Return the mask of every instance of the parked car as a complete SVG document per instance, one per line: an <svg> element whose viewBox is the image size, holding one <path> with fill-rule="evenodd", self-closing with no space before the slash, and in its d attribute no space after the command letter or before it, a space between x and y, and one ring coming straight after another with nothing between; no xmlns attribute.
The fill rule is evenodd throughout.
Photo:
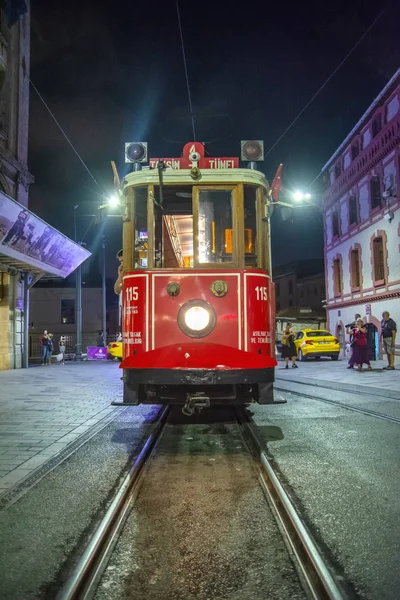
<svg viewBox="0 0 400 600"><path fill-rule="evenodd" d="M311 357L318 360L322 357L331 357L332 360L338 360L340 349L340 344L338 339L330 332L326 330L321 330L303 329L297 333L295 340L295 344L298 360L303 361Z"/></svg>
<svg viewBox="0 0 400 600"><path fill-rule="evenodd" d="M109 343L107 348L108 358L111 359L117 358L118 360L122 361L123 354L122 343L123 342L112 342L110 343Z"/></svg>

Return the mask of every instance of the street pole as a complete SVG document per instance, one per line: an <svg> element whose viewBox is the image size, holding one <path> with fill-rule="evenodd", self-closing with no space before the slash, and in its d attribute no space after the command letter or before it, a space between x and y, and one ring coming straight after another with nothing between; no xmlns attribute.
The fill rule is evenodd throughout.
<svg viewBox="0 0 400 600"><path fill-rule="evenodd" d="M76 271L76 286L75 309L76 337L76 358L81 360L82 354L82 269L80 264ZM78 242L77 228L76 211L79 205L74 206L74 232L75 242L79 243Z"/></svg>
<svg viewBox="0 0 400 600"><path fill-rule="evenodd" d="M102 259L102 325L103 333L106 342L106 332L107 328L106 319L106 259L105 242L105 238L103 235L102 240L102 248L103 254Z"/></svg>

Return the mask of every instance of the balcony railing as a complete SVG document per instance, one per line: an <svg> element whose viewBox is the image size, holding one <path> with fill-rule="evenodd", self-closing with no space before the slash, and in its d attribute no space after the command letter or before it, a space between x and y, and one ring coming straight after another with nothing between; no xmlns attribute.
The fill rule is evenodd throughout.
<svg viewBox="0 0 400 600"><path fill-rule="evenodd" d="M345 194L356 182L362 178L386 155L400 144L400 113L394 119L390 121L370 143L358 156L332 185L328 189L324 195L323 202L325 208Z"/></svg>

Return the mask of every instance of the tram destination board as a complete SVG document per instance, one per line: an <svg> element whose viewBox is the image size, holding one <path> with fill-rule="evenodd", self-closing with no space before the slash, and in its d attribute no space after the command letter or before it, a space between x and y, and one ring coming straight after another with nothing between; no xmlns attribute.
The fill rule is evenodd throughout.
<svg viewBox="0 0 400 600"><path fill-rule="evenodd" d="M150 158L149 161L150 168L155 169L160 161L163 161L166 168L170 168L178 170L183 169L190 169L197 166L201 169L233 169L239 167L239 159L236 157L205 157L203 144L196 142L191 142L186 144L183 150L182 157L176 158Z"/></svg>

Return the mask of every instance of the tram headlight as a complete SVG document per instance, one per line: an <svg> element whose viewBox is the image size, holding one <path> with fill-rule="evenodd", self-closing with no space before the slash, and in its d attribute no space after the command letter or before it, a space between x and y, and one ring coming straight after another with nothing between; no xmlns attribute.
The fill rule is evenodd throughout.
<svg viewBox="0 0 400 600"><path fill-rule="evenodd" d="M198 300L192 300L184 304L180 309L178 315L178 325L184 334L190 337L199 338L209 335L215 327L217 318L213 307L208 303L200 299Z"/></svg>
<svg viewBox="0 0 400 600"><path fill-rule="evenodd" d="M147 142L129 142L125 144L125 163L142 163L147 161Z"/></svg>
<svg viewBox="0 0 400 600"><path fill-rule="evenodd" d="M194 306L185 313L184 319L186 324L188 328L196 332L204 330L208 325L210 321L210 316L208 312L204 307Z"/></svg>

